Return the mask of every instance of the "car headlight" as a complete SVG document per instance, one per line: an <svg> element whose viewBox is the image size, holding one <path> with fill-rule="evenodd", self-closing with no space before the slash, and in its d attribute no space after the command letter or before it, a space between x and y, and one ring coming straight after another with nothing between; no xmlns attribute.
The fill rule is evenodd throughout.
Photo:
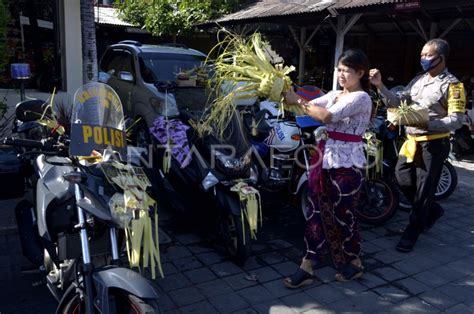
<svg viewBox="0 0 474 314"><path fill-rule="evenodd" d="M247 154L242 157L238 158L237 158L223 154L217 151L215 154L216 156L218 165L225 169L225 170L229 170L233 172L241 172L247 169L247 168L250 164L251 159L249 155Z"/></svg>

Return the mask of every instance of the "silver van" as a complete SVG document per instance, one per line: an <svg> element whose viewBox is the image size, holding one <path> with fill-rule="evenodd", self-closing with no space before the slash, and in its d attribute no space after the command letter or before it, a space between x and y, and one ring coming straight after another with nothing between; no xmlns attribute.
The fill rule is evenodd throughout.
<svg viewBox="0 0 474 314"><path fill-rule="evenodd" d="M100 60L99 67L99 80L109 85L116 91L122 102L125 116L134 120L141 119L136 125L132 140L135 146L146 148L151 143L149 129L158 115L173 117L179 114L178 109L184 107L203 107L206 100L206 93L205 88L195 87L177 87L175 83L177 74L181 71L189 70L202 65L206 58L205 53L179 45L148 45L135 41L126 40L110 46L106 50Z"/></svg>

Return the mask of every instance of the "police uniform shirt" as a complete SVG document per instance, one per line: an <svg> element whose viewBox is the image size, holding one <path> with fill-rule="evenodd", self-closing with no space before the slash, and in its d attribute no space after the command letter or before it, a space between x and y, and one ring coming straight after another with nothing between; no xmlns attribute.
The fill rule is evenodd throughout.
<svg viewBox="0 0 474 314"><path fill-rule="evenodd" d="M434 78L427 73L417 76L406 86L404 90L395 95L392 93L383 93L388 101L388 106L395 107L400 104L400 100L406 100L408 104L415 104L429 109L429 115L430 119L427 130L414 127L407 127L407 134L433 134L454 131L462 126L462 121L466 102L463 84L453 75L446 69Z"/></svg>

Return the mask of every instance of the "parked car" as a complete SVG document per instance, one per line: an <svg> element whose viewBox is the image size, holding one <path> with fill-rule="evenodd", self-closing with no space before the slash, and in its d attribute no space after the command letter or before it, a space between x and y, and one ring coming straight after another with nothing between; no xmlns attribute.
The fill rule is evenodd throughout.
<svg viewBox="0 0 474 314"><path fill-rule="evenodd" d="M125 115L135 121L139 119L134 128L132 139L134 146L148 148L151 141L149 129L158 115L171 117L178 116L178 106L189 106L199 109L203 107L207 99L205 89L193 86L180 87L176 85L177 74L181 71L187 71L202 65L206 58L205 53L176 44L164 45L147 45L136 41L126 40L110 46L106 50L100 60L99 69L99 80L111 86L119 96L122 102Z"/></svg>

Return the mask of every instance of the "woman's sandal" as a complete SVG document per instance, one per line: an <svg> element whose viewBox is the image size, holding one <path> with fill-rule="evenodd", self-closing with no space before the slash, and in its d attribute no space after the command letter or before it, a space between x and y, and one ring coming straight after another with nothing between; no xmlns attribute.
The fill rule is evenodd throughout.
<svg viewBox="0 0 474 314"><path fill-rule="evenodd" d="M363 266L357 266L352 263L348 263L348 264L344 266L340 272L335 275L335 279L341 282L345 282L349 281L362 277L364 268Z"/></svg>
<svg viewBox="0 0 474 314"><path fill-rule="evenodd" d="M293 289L312 284L314 280L314 276L301 268L297 268L299 269L291 276L284 279L284 283L286 287L291 288Z"/></svg>

